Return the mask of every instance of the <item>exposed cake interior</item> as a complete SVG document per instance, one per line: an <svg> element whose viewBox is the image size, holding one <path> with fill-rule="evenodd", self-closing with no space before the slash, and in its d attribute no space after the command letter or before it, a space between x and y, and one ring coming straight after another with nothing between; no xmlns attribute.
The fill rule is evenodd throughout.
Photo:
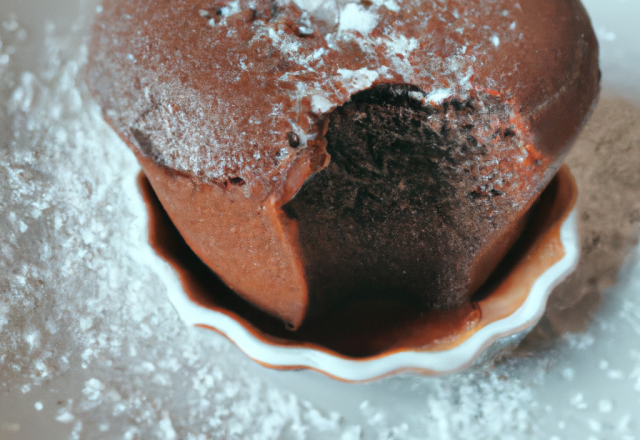
<svg viewBox="0 0 640 440"><path fill-rule="evenodd" d="M311 313L340 303L377 298L412 303L424 308L452 308L466 301L485 280L520 233L528 205L524 196L536 188L521 191L523 185L530 185L525 176L540 164L531 162L526 146L526 134L521 133L511 108L497 96L473 93L462 99L451 99L436 103L425 103L426 94L416 87L404 85L383 85L355 94L350 101L328 114L327 151L332 157L329 165L306 182L297 194L283 209L288 217L296 220L299 243L308 280Z"/></svg>

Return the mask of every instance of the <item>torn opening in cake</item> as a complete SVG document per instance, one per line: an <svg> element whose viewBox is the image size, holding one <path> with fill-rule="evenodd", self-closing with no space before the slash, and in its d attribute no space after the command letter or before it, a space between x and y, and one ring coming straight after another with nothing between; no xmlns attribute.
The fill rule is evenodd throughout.
<svg viewBox="0 0 640 440"><path fill-rule="evenodd" d="M521 168L529 166L521 135L512 120L513 111L500 97L474 92L463 98L454 96L437 105L423 104L425 93L412 85L380 85L353 95L350 101L328 114L327 147L331 160L327 167L307 180L294 198L283 206L283 212L297 223L299 241L312 301L321 309L337 302L381 298L413 303L426 308L451 308L467 301L489 274L478 274L475 268L482 267L491 272L502 256L492 255L496 241L504 242L508 225L523 216ZM519 233L506 239L513 243Z"/></svg>

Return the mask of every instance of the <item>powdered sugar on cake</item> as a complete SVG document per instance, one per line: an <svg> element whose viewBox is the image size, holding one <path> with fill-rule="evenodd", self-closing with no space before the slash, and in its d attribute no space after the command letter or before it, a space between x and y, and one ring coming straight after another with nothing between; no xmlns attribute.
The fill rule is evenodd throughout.
<svg viewBox="0 0 640 440"><path fill-rule="evenodd" d="M338 74L343 78L342 84L348 93L352 94L370 87L379 76L377 72L364 68L363 68L356 71L345 69L338 69Z"/></svg>
<svg viewBox="0 0 640 440"><path fill-rule="evenodd" d="M274 183L284 178L296 158L310 155L315 147L302 143L296 151L287 144L287 133L294 132L302 139L320 139L323 115L348 101L353 94L380 83L417 85L429 97L424 104L439 105L455 96L466 100L469 90L497 89L508 96L515 90L500 90L501 78L474 70L517 36L509 29L518 11L509 11L511 3L504 0L469 4L454 2L375 1L369 4L345 1L298 0L278 2L274 8L270 2L238 0L213 8L205 1L154 4L138 1L116 6L106 5L99 19L113 21L115 16L132 18L116 19L111 38L104 35L95 40L88 80L109 120L128 141L161 164L209 183L223 184L236 177L246 181L248 194L271 194ZM161 37L168 22L172 24L171 38Z"/></svg>
<svg viewBox="0 0 640 440"><path fill-rule="evenodd" d="M369 33L377 26L377 19L376 14L366 9L363 5L352 3L347 3L340 11L338 32L355 31L365 34Z"/></svg>

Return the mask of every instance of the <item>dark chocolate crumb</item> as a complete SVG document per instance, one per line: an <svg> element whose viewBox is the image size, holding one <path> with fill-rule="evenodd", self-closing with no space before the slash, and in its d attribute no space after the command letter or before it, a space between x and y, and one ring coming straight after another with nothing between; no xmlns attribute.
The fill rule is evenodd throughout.
<svg viewBox="0 0 640 440"><path fill-rule="evenodd" d="M431 308L447 308L463 302L469 290L469 268L477 252L491 237L492 232L508 222L514 202L511 178L492 166L480 167L473 165L515 160L521 155L518 136L503 138L503 134L509 127L509 106L496 97L480 94L475 104L459 99L435 108L424 106L415 97L425 93L408 85L375 86L354 95L351 101L337 108L328 115L327 142L326 150L331 158L329 165L306 182L293 199L283 206L284 214L296 221L307 274L315 298L321 298L313 307L330 307L346 298L376 298ZM475 126L490 127L497 116L499 124L498 131L475 130ZM500 219L494 220L493 211L506 212Z"/></svg>
<svg viewBox="0 0 640 440"><path fill-rule="evenodd" d="M293 220L297 220L298 216L293 207L292 205L287 204L282 207L283 212L287 215L287 217Z"/></svg>
<svg viewBox="0 0 640 440"><path fill-rule="evenodd" d="M293 132L289 132L287 136L288 138L289 145L293 148L297 148L300 144L300 140L299 136L295 133Z"/></svg>

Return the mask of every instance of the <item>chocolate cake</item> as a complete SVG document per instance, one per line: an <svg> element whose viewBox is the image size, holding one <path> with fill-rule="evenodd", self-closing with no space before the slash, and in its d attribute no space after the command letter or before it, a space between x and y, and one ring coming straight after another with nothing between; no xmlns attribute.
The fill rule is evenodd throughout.
<svg viewBox="0 0 640 440"><path fill-rule="evenodd" d="M526 222L528 211L554 174L593 107L599 88L597 45L587 14L578 0L412 1L407 0L327 1L105 0L96 19L86 79L106 118L135 153L167 213L194 252L239 295L294 328L327 310L369 300L399 301L427 309L452 308L469 301L517 239Z"/></svg>

